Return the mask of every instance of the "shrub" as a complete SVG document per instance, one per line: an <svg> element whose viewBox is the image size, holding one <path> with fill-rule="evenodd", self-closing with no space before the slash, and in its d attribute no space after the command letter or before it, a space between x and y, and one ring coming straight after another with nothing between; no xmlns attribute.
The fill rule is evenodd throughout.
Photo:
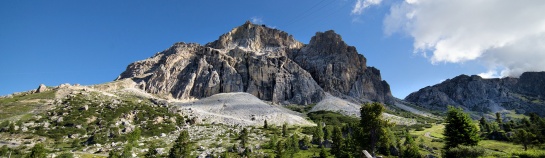
<svg viewBox="0 0 545 158"><path fill-rule="evenodd" d="M473 158L482 157L485 153L485 149L481 147L475 146L468 146L460 145L456 147L448 149L443 153L443 157L446 158L458 158L462 157L469 158Z"/></svg>

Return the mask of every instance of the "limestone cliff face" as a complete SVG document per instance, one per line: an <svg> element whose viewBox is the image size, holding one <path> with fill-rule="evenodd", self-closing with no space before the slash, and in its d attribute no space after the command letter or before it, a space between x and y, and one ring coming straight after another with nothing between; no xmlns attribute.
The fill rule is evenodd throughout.
<svg viewBox="0 0 545 158"><path fill-rule="evenodd" d="M544 108L545 104L545 86L545 72L527 72L522 74L519 78L485 79L475 75L471 76L461 75L436 85L423 88L416 92L412 93L405 98L406 101L425 106L431 109L440 110L445 110L447 105L460 106L472 111L485 112L493 112L504 109L511 110L515 110L521 113L535 112L543 116L545 112Z"/></svg>
<svg viewBox="0 0 545 158"><path fill-rule="evenodd" d="M390 91L389 85L381 79L380 70L366 66L366 58L362 55L358 53L355 47L347 45L338 34L331 30L324 32L318 32L311 40L309 44L305 46L299 51L290 54L290 57L302 67L307 70L324 90L336 96L343 96L343 98L350 98L359 102L363 102L363 99L368 99L374 101L393 103L393 97Z"/></svg>
<svg viewBox="0 0 545 158"><path fill-rule="evenodd" d="M332 31L317 34L308 45L304 45L285 32L275 29L268 28L262 25L256 25L248 22L222 35L217 40L205 45L190 43L177 43L165 51L158 53L150 58L130 64L118 79L130 78L137 82L140 88L150 93L162 96L183 99L208 97L217 93L238 92L247 92L261 99L279 104L306 104L317 103L325 97L327 91L334 95L352 97L357 102L362 102L368 100L387 102L391 96L388 84L380 79L380 72L376 69L366 67L366 61L364 57L356 52L355 48L345 44L340 37Z"/></svg>

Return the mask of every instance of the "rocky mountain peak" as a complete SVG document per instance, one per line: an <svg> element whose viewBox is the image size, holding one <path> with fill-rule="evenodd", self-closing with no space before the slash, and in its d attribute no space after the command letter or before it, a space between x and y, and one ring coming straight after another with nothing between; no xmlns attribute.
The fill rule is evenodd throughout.
<svg viewBox="0 0 545 158"><path fill-rule="evenodd" d="M352 46L348 46L343 40L341 36L333 31L334 30L328 30L330 31L322 32L317 32L314 37L312 37L310 42L309 43L307 48L313 50L306 50L308 51L312 51L326 54L329 53L343 54L350 53L357 53L356 48Z"/></svg>
<svg viewBox="0 0 545 158"><path fill-rule="evenodd" d="M220 36L219 39L213 42L206 44L206 46L218 49L233 49L238 48L249 51L269 51L277 49L297 49L302 47L304 45L302 43L294 39L293 36L285 32L272 28L267 27L266 25L261 25L253 24L248 21L246 23L240 26L233 29L227 33Z"/></svg>
<svg viewBox="0 0 545 158"><path fill-rule="evenodd" d="M335 31L318 32L308 45L304 45L285 32L262 25L258 25L247 22L220 36L218 40L205 45L178 43L148 59L130 64L117 80L129 78L138 83L138 87L152 94L179 99L205 98L219 93L244 92L251 94L262 100L270 101L281 104L298 104L305 105L319 102L325 97L326 93L358 103L373 101L389 103L394 100L387 82L382 81L378 69L367 68L365 57L357 52L355 47L347 45Z"/></svg>

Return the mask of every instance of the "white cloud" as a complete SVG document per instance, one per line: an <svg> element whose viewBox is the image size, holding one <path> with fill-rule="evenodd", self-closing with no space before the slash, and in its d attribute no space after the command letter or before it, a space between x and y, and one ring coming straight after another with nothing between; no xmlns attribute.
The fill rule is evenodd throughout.
<svg viewBox="0 0 545 158"><path fill-rule="evenodd" d="M497 71L493 70L489 70L489 71L483 73L479 73L478 75L483 78L497 78L502 77L498 75Z"/></svg>
<svg viewBox="0 0 545 158"><path fill-rule="evenodd" d="M414 38L414 50L425 55L429 54L432 63L460 63L472 60L477 60L485 65L490 71L482 74L482 76L516 76L525 71L545 71L545 15L545 1L541 0L512 1L507 0L408 0L391 6L390 12L384 20L384 33L390 35L397 32L406 33Z"/></svg>
<svg viewBox="0 0 545 158"><path fill-rule="evenodd" d="M259 17L253 16L255 17L251 17L251 22L255 24L263 24L264 22L262 18L263 17Z"/></svg>
<svg viewBox="0 0 545 158"><path fill-rule="evenodd" d="M356 3L353 8L351 12L354 15L361 15L365 9L373 5L378 5L383 1L381 0L357 0Z"/></svg>

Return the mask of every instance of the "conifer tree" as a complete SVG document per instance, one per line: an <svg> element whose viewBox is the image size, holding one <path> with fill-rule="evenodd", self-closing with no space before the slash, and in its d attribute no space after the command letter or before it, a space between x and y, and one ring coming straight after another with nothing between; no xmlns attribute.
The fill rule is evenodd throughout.
<svg viewBox="0 0 545 158"><path fill-rule="evenodd" d="M181 131L179 136L176 140L173 147L170 149L168 158L189 158L193 147L193 145L190 139L188 131L184 130L185 131Z"/></svg>
<svg viewBox="0 0 545 158"><path fill-rule="evenodd" d="M387 120L382 120L382 114L385 110L384 106L380 103L375 102L371 104L367 103L360 108L360 125L362 132L366 136L362 136L360 141L363 148L371 152L372 156L375 156L375 152L378 144L389 144L387 143L380 143L379 140L388 140L384 138L387 131L390 125Z"/></svg>
<svg viewBox="0 0 545 158"><path fill-rule="evenodd" d="M405 133L405 139L403 152L401 157L404 158L420 158L421 156L419 152L418 146L415 144L414 140L407 130Z"/></svg>
<svg viewBox="0 0 545 158"><path fill-rule="evenodd" d="M344 140L342 135L342 131L341 131L340 127L336 126L338 127L334 127L333 132L332 140L333 142L331 150L331 153L337 157L342 157L341 152L343 149Z"/></svg>
<svg viewBox="0 0 545 158"><path fill-rule="evenodd" d="M446 125L444 130L445 140L445 149L453 148L459 146L457 145L462 145L473 146L477 145L479 141L479 137L478 130L476 126L472 121L468 114L464 113L461 108L456 108L449 105L446 120Z"/></svg>
<svg viewBox="0 0 545 158"><path fill-rule="evenodd" d="M287 137L288 135L287 127L287 123L284 123L282 126L282 135L283 137Z"/></svg>

